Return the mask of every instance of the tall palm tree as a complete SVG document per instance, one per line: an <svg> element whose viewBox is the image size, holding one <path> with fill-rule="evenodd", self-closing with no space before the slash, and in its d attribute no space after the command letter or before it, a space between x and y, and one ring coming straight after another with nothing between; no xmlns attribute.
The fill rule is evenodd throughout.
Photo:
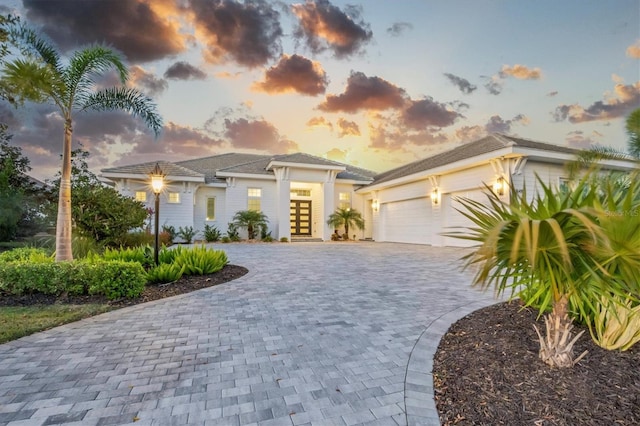
<svg viewBox="0 0 640 426"><path fill-rule="evenodd" d="M4 65L2 80L20 98L38 103L51 102L57 106L64 120L64 132L62 152L62 165L56 231L56 261L72 260L71 183L71 154L74 112L92 111L123 110L141 118L157 137L162 129L162 119L151 100L139 91L125 86L128 79L128 70L119 54L108 48L98 45L85 48L73 53L66 67L62 63L60 53L47 41L25 26L15 26L10 29L10 34L15 44L22 47L25 54ZM116 72L120 80L121 86L101 89L95 79L112 70Z"/></svg>
<svg viewBox="0 0 640 426"><path fill-rule="evenodd" d="M628 143L628 149L629 153L637 159L640 159L640 107L631 113L627 118L625 127L629 138Z"/></svg>
<svg viewBox="0 0 640 426"><path fill-rule="evenodd" d="M362 230L365 226L365 222L361 214L356 210L349 208L338 208L335 212L330 215L327 221L328 225L337 228L344 225L345 230L345 234L348 240L349 232L349 226L355 226Z"/></svg>
<svg viewBox="0 0 640 426"><path fill-rule="evenodd" d="M246 228L248 235L248 239L255 239L258 229L267 225L268 219L266 215L262 212L254 210L245 210L236 212L233 218L233 224L240 228Z"/></svg>

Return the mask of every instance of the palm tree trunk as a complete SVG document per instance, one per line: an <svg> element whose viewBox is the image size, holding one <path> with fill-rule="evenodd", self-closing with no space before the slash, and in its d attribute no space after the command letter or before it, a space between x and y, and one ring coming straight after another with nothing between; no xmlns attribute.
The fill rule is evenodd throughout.
<svg viewBox="0 0 640 426"><path fill-rule="evenodd" d="M72 135L72 123L69 117L65 121L62 162L62 168L59 192L59 196L56 231L56 262L73 260L72 247L72 224L71 201L71 157Z"/></svg>
<svg viewBox="0 0 640 426"><path fill-rule="evenodd" d="M573 347L575 343L582 335L584 331L581 332L572 339L571 330L574 328L572 322L568 315L568 300L566 295L562 295L560 299L554 303L553 309L551 313L545 317L546 334L544 339L538 329L534 326L539 338L540 345L539 356L544 362L553 367L566 368L571 367L581 360L587 353L587 351L583 352L580 356L574 359Z"/></svg>
<svg viewBox="0 0 640 426"><path fill-rule="evenodd" d="M345 235L348 236L344 239L349 239L349 225L348 221L345 221Z"/></svg>

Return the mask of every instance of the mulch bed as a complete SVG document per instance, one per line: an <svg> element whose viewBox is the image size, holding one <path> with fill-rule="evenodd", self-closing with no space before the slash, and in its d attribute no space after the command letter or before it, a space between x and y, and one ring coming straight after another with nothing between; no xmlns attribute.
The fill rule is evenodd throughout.
<svg viewBox="0 0 640 426"><path fill-rule="evenodd" d="M453 325L441 341L434 359L433 372L436 403L442 425L533 425L537 426L560 425L640 425L640 343L625 352L604 350L593 343L588 331L579 339L574 349L577 355L588 349L588 355L571 369L552 369L538 358L538 339L533 327L538 313L531 309L522 309L518 301L491 306L472 313ZM544 330L543 318L536 322L539 329ZM576 327L574 333L582 329Z"/></svg>
<svg viewBox="0 0 640 426"><path fill-rule="evenodd" d="M107 304L115 308L129 306L177 295L220 284L239 278L249 272L246 268L235 265L225 265L221 270L213 274L198 276L184 276L173 283L158 285L147 285L140 297L129 299L125 298L111 301L103 296L66 296L58 297L49 295L37 294L18 296L0 296L0 306L24 306L48 304L89 304Z"/></svg>

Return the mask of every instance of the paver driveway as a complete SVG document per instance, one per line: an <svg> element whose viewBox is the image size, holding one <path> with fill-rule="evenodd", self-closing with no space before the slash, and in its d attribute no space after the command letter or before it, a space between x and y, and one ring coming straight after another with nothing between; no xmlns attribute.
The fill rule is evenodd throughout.
<svg viewBox="0 0 640 426"><path fill-rule="evenodd" d="M494 302L491 294L480 293L470 288L470 274L459 272L460 249L395 244L341 243L244 244L215 246L226 250L231 263L247 266L251 272L237 281L192 293L112 312L20 339L0 346L0 425L29 425L74 424L85 425L133 424L138 425L191 424L220 425L339 425L368 424L373 425L438 424L432 400L431 359L440 336L452 321L472 310Z"/></svg>

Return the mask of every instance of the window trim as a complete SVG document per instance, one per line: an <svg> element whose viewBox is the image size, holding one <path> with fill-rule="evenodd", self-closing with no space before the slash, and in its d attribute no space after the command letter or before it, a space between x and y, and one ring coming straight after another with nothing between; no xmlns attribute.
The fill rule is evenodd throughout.
<svg viewBox="0 0 640 426"><path fill-rule="evenodd" d="M167 203L170 204L180 204L181 202L180 192L168 192L167 195ZM174 194L177 199L178 200L172 200L172 196L174 196Z"/></svg>
<svg viewBox="0 0 640 426"><path fill-rule="evenodd" d="M216 197L214 196L212 197L207 197L206 199L205 210L205 220L208 221L215 221L216 219ZM213 216L210 216L209 203L211 201L213 201Z"/></svg>

